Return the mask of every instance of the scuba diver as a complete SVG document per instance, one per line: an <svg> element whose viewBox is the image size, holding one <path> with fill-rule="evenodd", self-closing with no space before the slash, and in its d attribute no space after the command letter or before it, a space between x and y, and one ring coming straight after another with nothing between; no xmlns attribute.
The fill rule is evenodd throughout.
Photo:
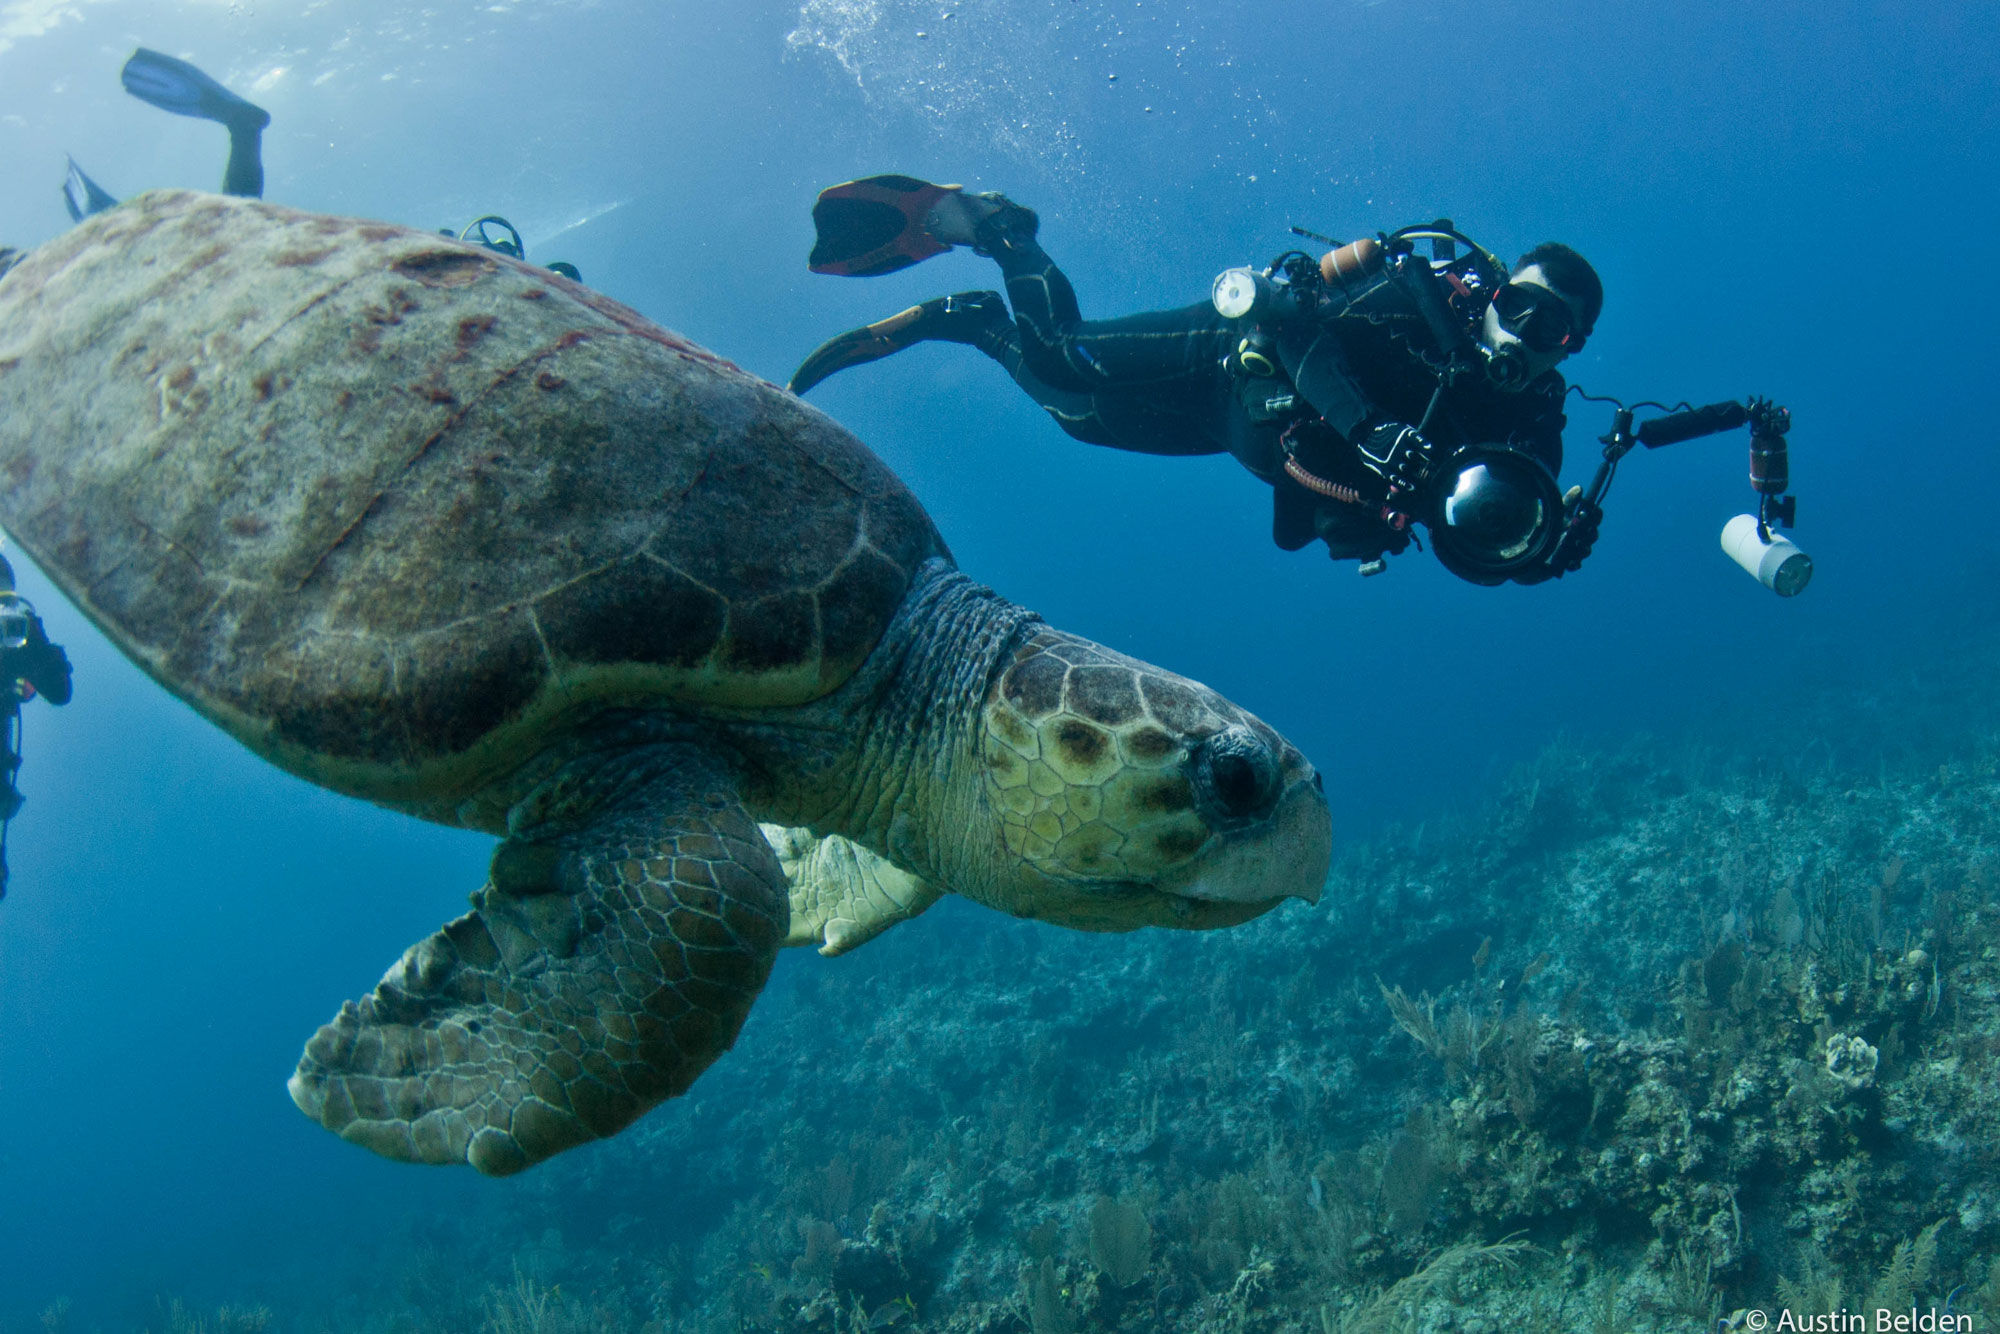
<svg viewBox="0 0 2000 1334"><path fill-rule="evenodd" d="M997 261L1008 295L982 290L940 297L828 341L806 358L788 387L802 394L832 374L930 339L971 344L999 363L1072 436L1087 443L1165 456L1229 453L1273 489L1273 541L1287 551L1322 540L1334 560L1354 559L1370 575L1412 543L1412 518L1430 528L1437 557L1455 573L1479 584L1536 583L1578 569L1595 541L1598 513L1579 488L1558 491L1566 385L1556 367L1590 337L1604 300L1599 276L1575 250L1553 242L1534 247L1510 269L1444 221L1346 245L1293 229L1333 248L1320 259L1292 250L1264 270L1232 269L1216 280L1212 300L1180 309L1086 322L1069 282L1037 243L1038 215L1002 196L887 175L834 186L816 203L812 270L855 277L890 272L957 246Z"/></svg>
<svg viewBox="0 0 2000 1334"><path fill-rule="evenodd" d="M506 219L498 215L483 215L455 234L450 228L439 228L440 234L474 242L487 249L514 259L525 261L525 244L518 230ZM582 279L576 266L566 261L557 260L546 264L547 269L580 284ZM500 229L498 233L489 231L489 227Z"/></svg>
<svg viewBox="0 0 2000 1334"><path fill-rule="evenodd" d="M262 198L265 175L261 158L261 134L271 121L268 112L237 96L193 64L141 47L128 59L120 74L126 92L168 112L219 122L230 131L230 151L220 192L239 197ZM69 158L64 190L64 202L73 222L79 222L120 202L82 171L73 158ZM440 230L516 259L525 259L525 247L519 232L504 218L488 214L459 232ZM581 281L577 267L563 260L545 267L574 281ZM487 223L504 229L505 236L488 234Z"/></svg>
<svg viewBox="0 0 2000 1334"><path fill-rule="evenodd" d="M71 699L71 666L62 648L50 641L35 609L14 591L14 572L4 556L0 556L0 899L5 897L8 875L5 852L7 827L26 801L14 783L21 765L21 705L38 696L59 707Z"/></svg>
<svg viewBox="0 0 2000 1334"><path fill-rule="evenodd" d="M125 63L120 76L127 93L171 113L219 122L228 129L230 150L220 192L241 197L262 198L265 175L261 159L261 134L270 121L269 113L234 94L191 63L141 47ZM65 205L76 223L119 202L89 178L70 157L64 188Z"/></svg>

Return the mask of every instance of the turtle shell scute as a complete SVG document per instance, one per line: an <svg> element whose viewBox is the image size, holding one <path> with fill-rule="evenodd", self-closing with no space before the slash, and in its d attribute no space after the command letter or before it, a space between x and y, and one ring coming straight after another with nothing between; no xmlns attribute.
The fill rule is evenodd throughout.
<svg viewBox="0 0 2000 1334"><path fill-rule="evenodd" d="M729 606L723 598L658 559L642 554L626 558L577 579L535 601L535 615L549 650L559 661L586 664L642 663L691 668L711 656L721 639Z"/></svg>
<svg viewBox="0 0 2000 1334"><path fill-rule="evenodd" d="M872 651L926 559L950 556L917 501L877 457L823 414L609 300L531 267L433 233L185 192L154 192L98 216L34 251L0 277L0 523L93 621L158 680L268 758L314 781L374 799L448 802L477 789L598 707L785 708L836 690Z"/></svg>

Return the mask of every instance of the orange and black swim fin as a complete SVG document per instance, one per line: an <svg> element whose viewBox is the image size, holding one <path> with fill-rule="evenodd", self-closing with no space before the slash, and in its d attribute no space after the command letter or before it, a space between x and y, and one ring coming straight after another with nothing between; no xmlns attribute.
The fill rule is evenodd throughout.
<svg viewBox="0 0 2000 1334"><path fill-rule="evenodd" d="M817 237L808 262L812 272L860 277L890 273L953 248L930 235L924 222L939 199L962 188L957 185L939 185L895 173L866 177L837 185L822 191L812 211Z"/></svg>

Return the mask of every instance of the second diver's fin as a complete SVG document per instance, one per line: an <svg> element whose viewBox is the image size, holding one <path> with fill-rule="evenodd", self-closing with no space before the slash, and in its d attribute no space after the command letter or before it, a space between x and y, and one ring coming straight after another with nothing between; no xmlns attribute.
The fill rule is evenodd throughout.
<svg viewBox="0 0 2000 1334"><path fill-rule="evenodd" d="M267 112L233 93L191 63L145 48L137 49L121 70L121 82L128 93L154 106L176 114L215 121L231 127L262 129L271 120Z"/></svg>
<svg viewBox="0 0 2000 1334"><path fill-rule="evenodd" d="M904 175L886 174L845 182L822 191L812 211L817 237L808 262L812 272L862 277L890 273L953 248L926 231L926 218L940 199L960 190L961 186L935 184Z"/></svg>
<svg viewBox="0 0 2000 1334"><path fill-rule="evenodd" d="M81 223L85 218L115 206L119 201L87 176L72 157L67 157L67 172L63 190L66 207L73 222Z"/></svg>
<svg viewBox="0 0 2000 1334"><path fill-rule="evenodd" d="M1003 298L994 291L973 291L929 300L869 325L837 335L812 351L791 378L786 389L800 396L838 371L886 357L920 341L937 340L975 344L994 325L1012 322Z"/></svg>

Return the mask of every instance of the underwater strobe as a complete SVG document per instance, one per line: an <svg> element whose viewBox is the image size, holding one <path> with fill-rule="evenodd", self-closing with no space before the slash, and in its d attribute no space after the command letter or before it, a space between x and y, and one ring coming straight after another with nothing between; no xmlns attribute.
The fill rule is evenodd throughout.
<svg viewBox="0 0 2000 1334"><path fill-rule="evenodd" d="M1812 559L1791 541L1774 530L1794 523L1796 498L1784 494L1789 485L1787 441L1791 420L1788 410L1765 399L1751 398L1746 402L1728 401L1675 412L1633 426L1633 409L1618 404L1611 431L1602 438L1604 458L1588 494L1592 503L1600 502L1621 457L1637 443L1654 448L1736 428L1747 423L1751 427L1749 473L1752 486L1759 496L1758 511L1733 517L1723 528L1720 545L1732 560L1780 597L1794 597L1808 585L1813 571Z"/></svg>

